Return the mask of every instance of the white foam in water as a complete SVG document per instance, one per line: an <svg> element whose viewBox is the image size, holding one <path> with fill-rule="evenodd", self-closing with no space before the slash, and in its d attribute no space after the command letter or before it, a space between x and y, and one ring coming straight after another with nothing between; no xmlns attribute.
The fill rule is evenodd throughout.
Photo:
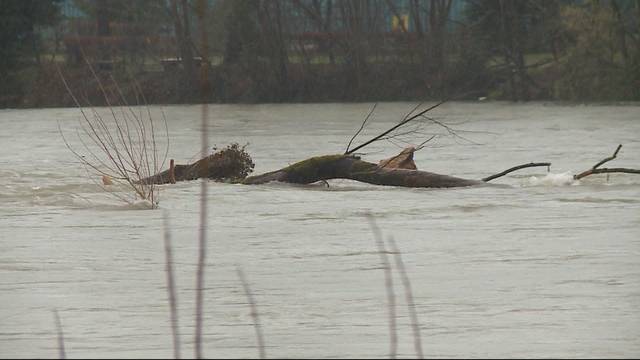
<svg viewBox="0 0 640 360"><path fill-rule="evenodd" d="M533 176L529 178L529 185L534 186L560 186L575 185L579 184L579 181L573 179L573 175L569 172L565 172L563 173L549 173L543 177L539 177Z"/></svg>

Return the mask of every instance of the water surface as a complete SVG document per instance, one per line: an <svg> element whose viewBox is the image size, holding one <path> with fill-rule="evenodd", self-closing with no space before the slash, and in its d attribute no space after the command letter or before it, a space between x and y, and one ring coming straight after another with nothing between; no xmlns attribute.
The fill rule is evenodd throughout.
<svg viewBox="0 0 640 360"><path fill-rule="evenodd" d="M209 216L204 325L204 354L209 357L257 357L250 310L234 268L241 265L251 284L260 313L269 357L387 357L389 342L383 271L366 214L371 213L386 236L395 237L411 278L426 357L638 357L640 346L640 177L628 175L595 176L573 183L569 175L585 170L624 144L612 166L640 168L640 106L580 106L449 103L433 113L438 119L453 125L465 139L441 137L415 155L419 169L476 179L528 161L552 161L551 174L543 168L527 169L496 180L497 185L445 190L382 187L340 180L324 185L294 186L275 183L256 187L208 182ZM164 268L162 210L168 211L173 239L183 356L192 356L195 272L200 184L196 181L161 187L160 210L141 210L104 194L66 148L57 128L73 132L80 114L78 109L0 110L0 358L56 357L57 353L53 308L58 310L63 323L68 357L171 357L172 349ZM215 105L210 107L210 144L221 147L232 142L246 143L260 174L311 156L342 152L372 104L301 105ZM171 138L169 155L181 164L197 156L200 146L200 106L164 106ZM407 103L382 103L357 143L389 127L414 105ZM397 276L399 356L414 357L413 342L400 280ZM395 154L404 143L382 142L367 148L366 160L375 161ZM429 126L423 132L447 133Z"/></svg>

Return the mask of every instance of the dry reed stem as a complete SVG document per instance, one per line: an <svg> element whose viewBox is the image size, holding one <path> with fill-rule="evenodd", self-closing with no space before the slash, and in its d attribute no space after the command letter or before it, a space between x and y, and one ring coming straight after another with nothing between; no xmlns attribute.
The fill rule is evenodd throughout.
<svg viewBox="0 0 640 360"><path fill-rule="evenodd" d="M391 268L388 258L388 254L379 228L378 228L372 215L368 213L367 217L370 223L382 265L384 270L385 280L385 286L387 297L389 329L390 347L389 356L391 359L395 359L397 355L398 339L397 335L396 314L396 307L395 294L393 288L393 282Z"/></svg>
<svg viewBox="0 0 640 360"><path fill-rule="evenodd" d="M207 178L201 178L200 213L199 250L199 255L197 267L196 290L195 331L195 357L199 359L203 357L202 348L203 305L204 272L206 261L206 249L207 207ZM200 86L202 99L201 114L201 149L205 157L203 164L204 169L208 169L208 112L207 95L209 94L208 67L208 62L205 62L201 68L200 81ZM200 25L201 52L206 56L208 52L206 27L204 25L204 16L206 12L207 5L204 0L197 1L197 14Z"/></svg>
<svg viewBox="0 0 640 360"><path fill-rule="evenodd" d="M57 339L59 359L66 359L66 356L64 340L64 335L62 326L60 318L58 312L54 308L53 313L57 331Z"/></svg>
<svg viewBox="0 0 640 360"><path fill-rule="evenodd" d="M175 359L180 359L180 339L178 318L177 305L177 299L173 268L173 258L172 251L170 227L167 213L163 212L164 238L165 264L168 298L170 307L171 327L173 340L174 356Z"/></svg>
<svg viewBox="0 0 640 360"><path fill-rule="evenodd" d="M202 329L204 273L206 258L206 240L207 218L207 178L201 178L200 209L199 241L197 270L196 277L196 298L195 321L195 335L194 339L195 349L195 358L202 359ZM203 103L202 108L202 149L203 153L207 153L208 147L207 121L208 115L208 105ZM207 164L205 159L205 169Z"/></svg>
<svg viewBox="0 0 640 360"><path fill-rule="evenodd" d="M397 245L393 237L389 237L388 242L394 255L396 267L400 273L405 295L405 297L411 321L411 325L414 338L414 346L417 358L422 359L424 358L422 347L422 342L420 332L420 325L416 310L412 289L411 282L409 278L402 258L402 254Z"/></svg>
<svg viewBox="0 0 640 360"><path fill-rule="evenodd" d="M253 324L256 334L257 343L259 351L259 355L260 359L266 359L266 353L265 346L261 324L259 320L259 316L256 303L254 298L249 284L241 268L237 266L236 270L239 278L242 284L246 297L251 309L251 313L250 314L253 320Z"/></svg>

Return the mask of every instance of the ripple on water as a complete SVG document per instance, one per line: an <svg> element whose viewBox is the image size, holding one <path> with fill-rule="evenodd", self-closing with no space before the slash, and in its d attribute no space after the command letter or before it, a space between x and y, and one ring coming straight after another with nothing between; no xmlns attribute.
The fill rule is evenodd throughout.
<svg viewBox="0 0 640 360"><path fill-rule="evenodd" d="M555 200L559 202L574 203L599 203L603 204L612 203L617 203L636 204L640 203L640 199L628 198L603 198L588 196L584 197L574 198L556 198Z"/></svg>

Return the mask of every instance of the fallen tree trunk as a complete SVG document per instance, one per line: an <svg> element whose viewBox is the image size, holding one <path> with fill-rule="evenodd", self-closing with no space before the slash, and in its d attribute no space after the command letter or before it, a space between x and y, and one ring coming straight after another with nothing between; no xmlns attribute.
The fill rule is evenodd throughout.
<svg viewBox="0 0 640 360"><path fill-rule="evenodd" d="M310 158L278 170L255 176L246 177L252 170L254 165L249 155L235 143L223 150L219 151L192 164L175 166L172 159L170 169L144 179L145 183L162 184L205 178L217 180L228 180L248 185L262 184L274 181L297 184L307 184L334 179L348 179L377 185L419 188L448 188L480 185L518 170L531 167L550 166L548 162L531 163L519 165L480 180L468 179L418 170L412 156L417 148L409 147L393 157L382 160L377 164L361 160L359 156L348 154L319 156ZM627 173L640 174L640 170L621 168L602 169L598 167L609 161L615 159L621 147L621 144L611 157L605 158L590 169L573 177L577 180L590 175L602 173Z"/></svg>
<svg viewBox="0 0 640 360"><path fill-rule="evenodd" d="M299 184L308 184L320 181L334 179L348 179L378 185L424 188L434 187L439 188L462 187L483 184L483 181L466 179L423 171L399 168L391 168L381 167L376 164L364 161L354 155L328 155L309 158L282 169L255 176L248 177L241 183L251 185L276 181Z"/></svg>
<svg viewBox="0 0 640 360"><path fill-rule="evenodd" d="M350 154L321 156L311 158L272 172L246 178L242 184L261 184L272 181L277 181L290 183L305 184L332 179L349 179L377 185L397 186L423 188L444 188L480 185L520 169L543 166L549 168L551 164L547 162L535 162L515 166L504 171L478 180L467 179L417 170L413 157L416 148L408 147L396 156L381 161L377 164L364 161L358 157ZM577 180L596 174L623 173L640 174L640 170L625 168L598 168L602 165L616 158L623 145L619 145L613 155L602 160L588 170L573 176Z"/></svg>

